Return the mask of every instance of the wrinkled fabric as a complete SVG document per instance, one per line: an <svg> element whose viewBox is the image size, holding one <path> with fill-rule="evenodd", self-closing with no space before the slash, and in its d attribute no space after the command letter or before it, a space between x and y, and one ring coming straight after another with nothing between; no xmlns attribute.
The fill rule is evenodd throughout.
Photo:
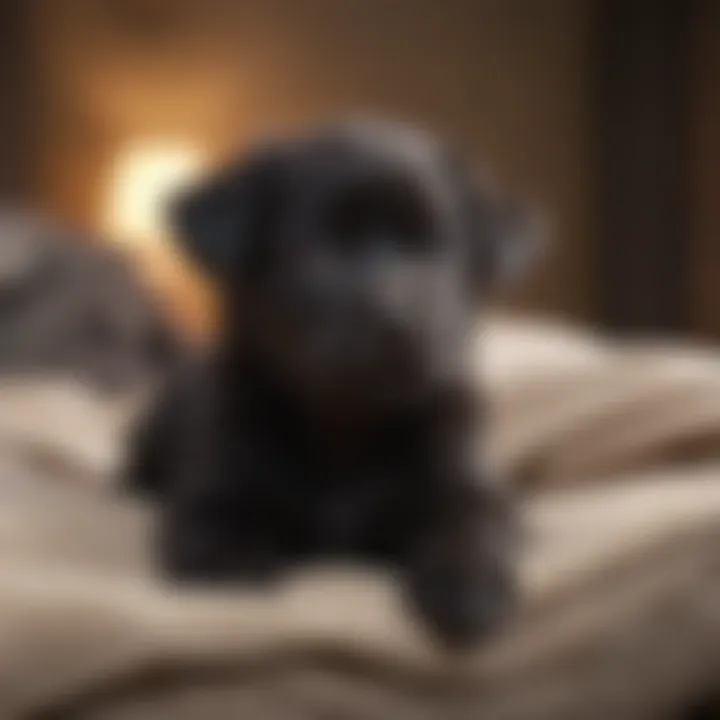
<svg viewBox="0 0 720 720"><path fill-rule="evenodd" d="M405 612L392 578L351 568L313 568L296 575L271 592L180 593L163 586L152 573L148 511L113 487L124 430L138 405L136 397L112 400L53 377L0 384L0 717L141 720L164 717L210 720L232 717L268 720L324 718L546 720L642 720L675 711L720 684L720 361L711 350L666 345L620 346L592 334L547 323L503 320L490 323L478 351L478 371L488 384L495 411L490 447L497 462L529 485L524 504L526 547L522 563L523 597L516 621L476 651L460 658L443 655Z"/></svg>

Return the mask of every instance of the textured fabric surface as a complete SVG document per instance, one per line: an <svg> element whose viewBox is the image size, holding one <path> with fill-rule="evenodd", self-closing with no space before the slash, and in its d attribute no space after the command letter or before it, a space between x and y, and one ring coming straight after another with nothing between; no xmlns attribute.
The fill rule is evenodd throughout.
<svg viewBox="0 0 720 720"><path fill-rule="evenodd" d="M345 568L315 568L290 579L272 594L178 594L154 580L147 551L149 526L145 510L119 494L110 483L118 456L118 440L136 402L107 401L79 388L51 380L0 385L0 718L63 718L137 720L166 717L209 720L233 717L260 720L352 718L391 720L420 719L581 720L658 718L715 687L720 680L720 408L717 359L708 351L657 347L619 348L585 334L538 323L498 322L488 328L488 346L481 360L497 408L492 446L498 463L522 472L536 488L525 500L527 539L523 568L524 598L515 623L467 657L449 657L439 652L402 608L392 578Z"/></svg>

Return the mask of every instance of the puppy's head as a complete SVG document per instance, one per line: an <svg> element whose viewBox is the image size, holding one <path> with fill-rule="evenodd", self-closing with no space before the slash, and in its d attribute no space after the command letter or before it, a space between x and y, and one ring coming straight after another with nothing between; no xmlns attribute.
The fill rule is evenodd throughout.
<svg viewBox="0 0 720 720"><path fill-rule="evenodd" d="M390 398L454 371L483 296L522 259L531 232L525 214L479 183L433 139L405 127L364 123L342 125L308 137L281 142L262 148L193 189L175 207L176 228L187 249L220 284L231 308L241 303L247 338L274 368L306 390L356 393L364 397Z"/></svg>

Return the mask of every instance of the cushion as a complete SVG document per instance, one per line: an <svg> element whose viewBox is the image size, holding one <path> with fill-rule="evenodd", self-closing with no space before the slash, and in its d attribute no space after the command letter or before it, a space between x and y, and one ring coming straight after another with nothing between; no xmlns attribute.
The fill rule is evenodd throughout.
<svg viewBox="0 0 720 720"><path fill-rule="evenodd" d="M522 563L522 602L516 620L476 650L462 655L442 653L402 605L392 577L350 567L315 567L296 572L272 592L180 592L163 585L153 573L148 509L119 492L113 483L124 431L138 404L136 398L113 399L56 378L24 378L0 386L0 717L140 720L167 716L182 719L439 718L638 720L670 714L711 691L720 681L720 467L718 459L717 357L709 350L665 345L621 346L585 332L546 323L503 320L486 327L487 344L478 359L496 411L491 448L499 465L529 480L523 503L528 538Z"/></svg>

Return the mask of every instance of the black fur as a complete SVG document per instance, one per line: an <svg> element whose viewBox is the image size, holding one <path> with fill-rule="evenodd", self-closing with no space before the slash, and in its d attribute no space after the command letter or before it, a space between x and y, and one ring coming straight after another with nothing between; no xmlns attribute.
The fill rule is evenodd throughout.
<svg viewBox="0 0 720 720"><path fill-rule="evenodd" d="M225 329L214 353L172 383L136 432L128 481L159 500L161 565L173 579L204 583L269 579L293 563L334 556L378 563L395 570L413 605L436 634L454 646L472 642L493 627L511 604L513 582L511 509L482 465L482 404L469 374L467 345L481 299L523 242L522 216L486 189L473 185L467 173L428 137L404 128L352 123L307 138L277 143L226 169L181 200L174 210L180 237L202 266L218 280L225 302Z"/></svg>

